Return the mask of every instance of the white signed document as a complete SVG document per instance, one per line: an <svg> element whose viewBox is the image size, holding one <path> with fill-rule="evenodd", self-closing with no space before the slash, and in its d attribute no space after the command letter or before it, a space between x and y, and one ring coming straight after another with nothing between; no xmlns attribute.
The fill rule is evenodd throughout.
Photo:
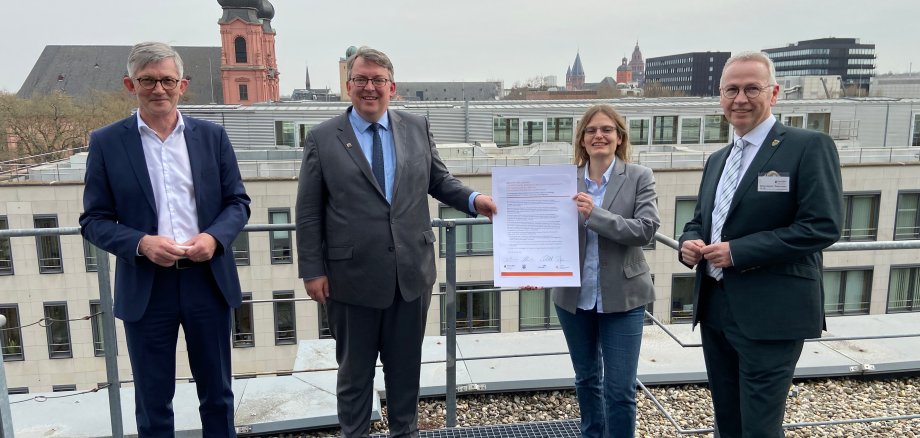
<svg viewBox="0 0 920 438"><path fill-rule="evenodd" d="M550 166L494 167L492 173L492 196L496 203L499 214L493 217L493 240L494 284L499 287L519 287L524 286L547 287L581 286L579 263L578 240L578 211L573 198L577 191L575 165L555 165Z"/></svg>

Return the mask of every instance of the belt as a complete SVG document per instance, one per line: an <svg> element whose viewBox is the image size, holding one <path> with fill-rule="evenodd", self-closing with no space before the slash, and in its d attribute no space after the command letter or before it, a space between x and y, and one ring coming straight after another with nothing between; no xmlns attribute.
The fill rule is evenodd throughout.
<svg viewBox="0 0 920 438"><path fill-rule="evenodd" d="M182 270L205 264L207 262L195 262L190 259L186 258L181 258L176 261L172 267L178 270Z"/></svg>

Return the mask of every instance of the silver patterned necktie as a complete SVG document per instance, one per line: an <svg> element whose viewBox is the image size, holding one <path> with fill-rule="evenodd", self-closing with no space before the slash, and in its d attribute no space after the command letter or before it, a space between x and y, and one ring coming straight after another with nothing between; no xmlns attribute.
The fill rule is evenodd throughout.
<svg viewBox="0 0 920 438"><path fill-rule="evenodd" d="M723 172L722 189L715 203L713 219L711 230L711 244L715 244L721 242L721 234L726 217L734 195L741 178L742 158L744 148L748 143L739 137L735 142ZM709 275L717 280L721 280L723 276L722 269L708 264L707 265Z"/></svg>

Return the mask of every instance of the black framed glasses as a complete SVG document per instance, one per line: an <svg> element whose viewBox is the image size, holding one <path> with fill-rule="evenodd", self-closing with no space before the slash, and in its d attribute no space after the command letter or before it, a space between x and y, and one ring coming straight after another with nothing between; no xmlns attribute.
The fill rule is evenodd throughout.
<svg viewBox="0 0 920 438"><path fill-rule="evenodd" d="M756 98L762 94L765 90L772 89L776 85L769 85L762 87L750 85L743 88L743 92L747 98L752 99ZM735 86L728 86L730 87L720 88L722 96L728 99L735 99L742 90Z"/></svg>
<svg viewBox="0 0 920 438"><path fill-rule="evenodd" d="M372 83L374 87L378 88L382 88L386 86L391 80L386 78L380 77L370 78L360 77L354 77L349 80L357 87L366 87L368 82Z"/></svg>
<svg viewBox="0 0 920 438"><path fill-rule="evenodd" d="M171 90L176 88L180 81L181 80L169 77L158 79L148 77L135 78L135 79L141 87L147 90L151 90L155 88L158 82L164 90Z"/></svg>

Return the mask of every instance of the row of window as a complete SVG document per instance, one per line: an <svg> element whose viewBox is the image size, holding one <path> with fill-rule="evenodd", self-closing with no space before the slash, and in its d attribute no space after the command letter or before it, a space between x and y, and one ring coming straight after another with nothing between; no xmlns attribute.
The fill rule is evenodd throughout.
<svg viewBox="0 0 920 438"><path fill-rule="evenodd" d="M820 59L795 60L783 61L778 61L774 62L775 67L779 68L782 67L792 67L796 66L817 65L829 65L829 59L824 59L818 58Z"/></svg>
<svg viewBox="0 0 920 438"><path fill-rule="evenodd" d="M847 75L863 75L870 76L875 75L875 69L873 68L865 68L861 69L847 69Z"/></svg>
<svg viewBox="0 0 920 438"><path fill-rule="evenodd" d="M63 273L63 262L60 236L37 236L36 244L39 272L43 274L50 274ZM270 260L271 264L293 264L292 237L291 231L270 231L269 236ZM245 266L250 264L249 238L249 232L241 232L232 244L232 251L237 265ZM0 238L0 275L14 275L13 259L10 238ZM269 224L291 224L289 208L268 209ZM84 239L83 243L85 267L86 272L97 272L97 265L94 247ZM34 228L56 228L58 224L57 215L37 215L33 217ZM6 216L0 216L0 229L9 229L8 220Z"/></svg>
<svg viewBox="0 0 920 438"><path fill-rule="evenodd" d="M873 48L852 48L848 50L848 54L853 55L874 55L875 53L875 49Z"/></svg>
<svg viewBox="0 0 920 438"><path fill-rule="evenodd" d="M44 318L37 322L45 328L49 359L73 358L70 325L67 303L63 302L46 302L44 306ZM7 321L5 328L1 329L3 346L2 346L3 361L20 361L25 359L23 347L22 325L17 304L0 304L0 314L6 317ZM101 306L98 300L92 300L89 304L89 319L91 323L93 342L94 356L104 356L104 344L102 334L102 327Z"/></svg>
<svg viewBox="0 0 920 438"><path fill-rule="evenodd" d="M826 55L830 55L830 49L824 48L814 48L810 49L785 50L769 53L766 54L773 60L779 58L801 56Z"/></svg>
<svg viewBox="0 0 920 438"><path fill-rule="evenodd" d="M780 77L787 76L795 76L818 75L829 75L829 69L798 69L796 70L780 70L776 71L776 75Z"/></svg>

